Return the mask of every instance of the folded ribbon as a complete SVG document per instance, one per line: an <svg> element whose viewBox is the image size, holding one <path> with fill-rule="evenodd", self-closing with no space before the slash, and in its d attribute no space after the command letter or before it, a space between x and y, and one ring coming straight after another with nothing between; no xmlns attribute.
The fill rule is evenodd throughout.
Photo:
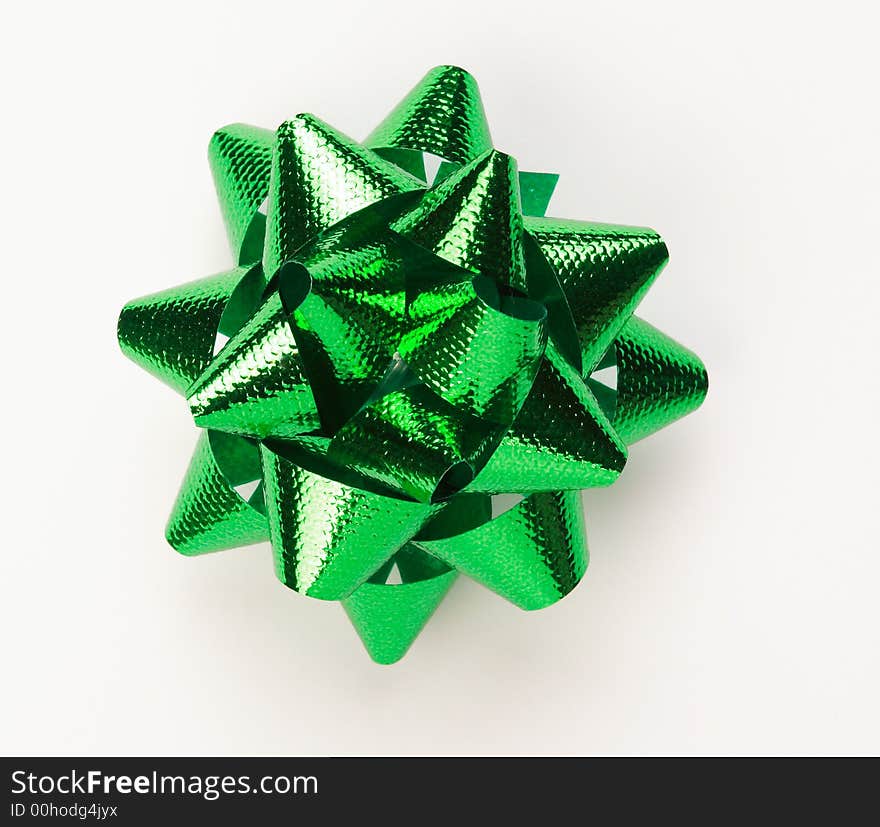
<svg viewBox="0 0 880 827"><path fill-rule="evenodd" d="M286 586L312 597L341 601L371 656L382 664L401 658L461 571L525 610L546 607L569 593L583 576L588 559L579 489L613 483L626 462L627 446L699 407L707 390L706 370L694 354L631 314L667 260L666 246L653 230L543 217L558 176L518 171L515 160L493 148L476 83L464 70L446 65L432 70L361 144L309 114L298 115L273 132L238 124L219 129L210 142L209 159L235 261L235 269L130 302L121 312L117 333L123 353L185 395L202 433L166 530L168 540L181 554L196 555L270 539L278 577ZM497 495L523 495L518 503L499 514ZM430 155L441 160L432 180L425 171ZM601 379L616 368L616 384Z"/></svg>

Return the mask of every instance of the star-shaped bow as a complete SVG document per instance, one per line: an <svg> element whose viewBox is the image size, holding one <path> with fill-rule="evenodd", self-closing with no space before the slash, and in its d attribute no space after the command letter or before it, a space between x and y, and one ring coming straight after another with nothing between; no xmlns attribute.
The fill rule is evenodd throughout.
<svg viewBox="0 0 880 827"><path fill-rule="evenodd" d="M526 610L544 607L566 595L582 578L588 560L579 490L613 483L626 462L627 445L697 408L706 393L706 373L698 357L631 314L668 258L662 239L652 230L542 217L558 176L518 171L513 158L493 148L475 80L462 69L434 68L361 144L309 114L298 115L274 132L243 125L223 127L210 140L209 159L237 267L230 271L133 301L120 313L119 340L125 354L185 395L202 433L167 527L168 541L182 554L195 555L270 539L278 578L305 595L342 602L374 660L388 663L402 656L461 571ZM501 514L495 495L522 496ZM600 380L603 373L616 368L616 388Z"/></svg>

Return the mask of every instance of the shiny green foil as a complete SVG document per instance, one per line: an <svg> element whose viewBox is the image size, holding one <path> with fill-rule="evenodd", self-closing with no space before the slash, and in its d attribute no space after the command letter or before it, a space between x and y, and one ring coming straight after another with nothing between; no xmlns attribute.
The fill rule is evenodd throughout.
<svg viewBox="0 0 880 827"><path fill-rule="evenodd" d="M122 352L186 397L201 434L165 532L171 546L189 556L270 540L278 579L309 597L340 601L374 661L390 664L402 657L461 573L526 610L543 608L566 596L582 579L588 560L580 489L612 484L625 466L628 446L699 407L707 391L707 374L698 357L632 313L668 259L666 247L653 230L544 217L558 175L519 171L515 159L494 149L476 83L465 70L446 65L431 70L361 144L310 114L298 114L274 131L234 123L214 133L208 155L236 268L224 273L132 301L119 314L118 335ZM519 503L493 517L493 497L520 494ZM442 159L436 174L428 180L425 153ZM602 378L616 369L616 383Z"/></svg>

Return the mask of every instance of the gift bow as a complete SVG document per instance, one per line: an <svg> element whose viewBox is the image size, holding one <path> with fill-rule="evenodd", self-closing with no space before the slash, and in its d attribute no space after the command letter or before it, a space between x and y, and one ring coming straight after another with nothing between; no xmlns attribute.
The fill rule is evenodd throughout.
<svg viewBox="0 0 880 827"><path fill-rule="evenodd" d="M133 301L120 314L118 336L124 353L186 396L196 422L203 430L168 524L167 539L182 554L195 555L271 539L277 575L285 585L308 596L341 601L374 660L387 663L400 659L461 571L524 609L542 608L565 596L582 579L588 560L579 490L613 483L626 462L627 446L698 407L707 391L706 370L695 355L631 314L667 259L666 246L653 230L542 217L558 176L517 171L515 160L493 148L476 83L466 71L445 65L431 71L361 144L309 114L299 115L273 132L239 124L220 129L210 141L209 159L237 267L227 272ZM492 518L500 493L521 495L520 500ZM616 389L601 381L602 371L617 367ZM429 158L440 164L432 177L425 172Z"/></svg>

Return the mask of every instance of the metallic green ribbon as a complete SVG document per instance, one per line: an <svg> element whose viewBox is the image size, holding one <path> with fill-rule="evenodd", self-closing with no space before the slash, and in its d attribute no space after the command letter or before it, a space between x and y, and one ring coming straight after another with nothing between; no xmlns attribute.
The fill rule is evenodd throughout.
<svg viewBox="0 0 880 827"><path fill-rule="evenodd" d="M667 260L666 246L653 230L543 217L558 176L518 170L514 159L494 149L475 80L459 67L441 66L432 70L361 144L309 114L299 114L274 132L235 123L218 131L209 144L209 159L236 267L227 272L132 301L121 312L117 333L123 353L184 395L202 432L167 527L168 542L182 554L194 555L271 540L278 579L303 595L341 601L374 661L388 664L401 658L461 572L524 609L540 609L564 597L582 579L588 559L579 490L612 483L626 464L627 446L699 407L707 391L707 374L698 357L632 313ZM521 494L520 502L500 514L495 495ZM425 153L442 159L432 181L426 175ZM616 383L602 379L616 368Z"/></svg>

